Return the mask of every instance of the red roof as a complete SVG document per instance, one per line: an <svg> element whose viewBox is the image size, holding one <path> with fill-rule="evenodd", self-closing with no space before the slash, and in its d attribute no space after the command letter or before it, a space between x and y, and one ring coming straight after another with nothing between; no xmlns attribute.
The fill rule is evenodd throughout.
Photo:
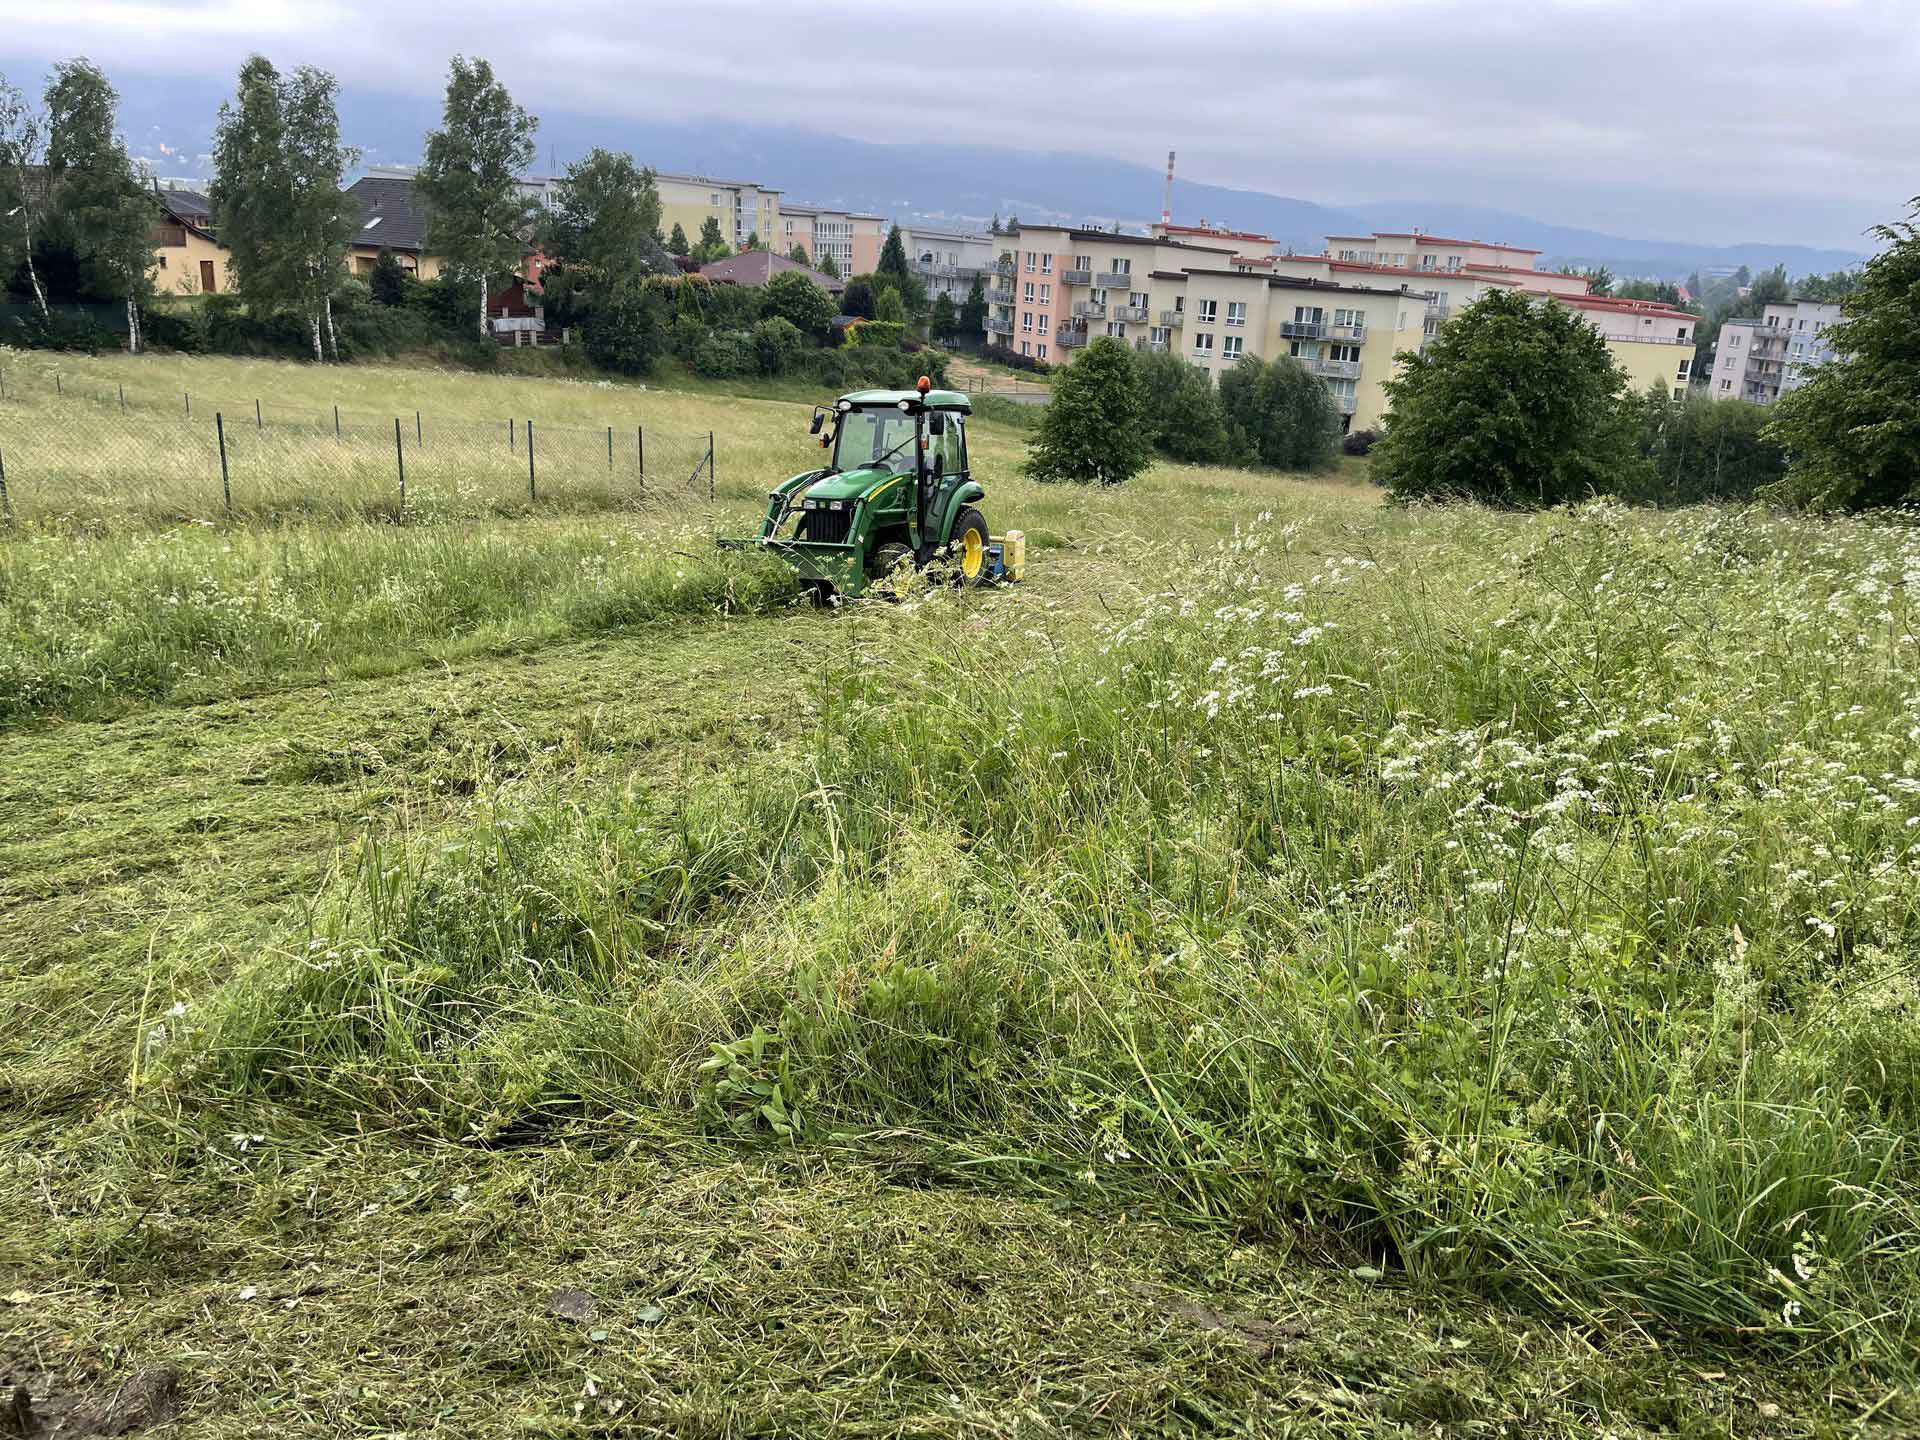
<svg viewBox="0 0 1920 1440"><path fill-rule="evenodd" d="M1369 235L1327 235L1327 240L1365 240L1389 238L1409 239L1441 245L1458 245L1507 251L1520 254L1537 255L1544 252L1538 250L1479 240L1465 240L1436 236L1421 232L1394 232L1376 231Z"/></svg>
<svg viewBox="0 0 1920 1440"><path fill-rule="evenodd" d="M1168 223L1158 227L1169 233L1191 235L1225 239L1248 240L1271 243L1272 236L1256 232L1242 232L1219 227L1197 226L1187 226Z"/></svg>
<svg viewBox="0 0 1920 1440"><path fill-rule="evenodd" d="M755 250L703 265L699 273L710 280L753 288L765 287L774 274L792 270L800 271L816 284L835 296L845 290L845 281L827 275L771 251Z"/></svg>
<svg viewBox="0 0 1920 1440"><path fill-rule="evenodd" d="M1701 317L1688 312L1674 309L1658 302L1628 300L1612 297L1558 295L1553 298L1577 308L1595 309L1660 318L1697 322Z"/></svg>
<svg viewBox="0 0 1920 1440"><path fill-rule="evenodd" d="M1417 279L1445 278L1466 279L1482 283L1516 287L1518 282L1487 275L1470 274L1463 270L1418 270L1405 267L1383 266L1362 262L1327 260L1322 257L1298 257L1309 259L1319 259L1334 269L1363 271L1404 277L1409 283Z"/></svg>

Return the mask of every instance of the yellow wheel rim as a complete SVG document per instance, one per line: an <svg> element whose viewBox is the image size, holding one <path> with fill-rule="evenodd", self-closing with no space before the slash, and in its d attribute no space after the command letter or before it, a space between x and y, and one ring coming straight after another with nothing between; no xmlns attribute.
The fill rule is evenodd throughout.
<svg viewBox="0 0 1920 1440"><path fill-rule="evenodd" d="M963 532L962 541L961 570L964 576L969 579L977 578L981 572L984 564L985 542L979 531L970 527Z"/></svg>

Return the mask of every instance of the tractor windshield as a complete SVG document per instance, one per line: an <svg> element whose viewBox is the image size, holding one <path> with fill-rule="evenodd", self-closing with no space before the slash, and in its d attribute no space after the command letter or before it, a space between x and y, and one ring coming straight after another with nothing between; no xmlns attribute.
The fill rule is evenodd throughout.
<svg viewBox="0 0 1920 1440"><path fill-rule="evenodd" d="M852 410L843 415L839 426L834 467L844 471L879 464L897 473L911 472L915 464L913 445L915 430L913 418L893 407Z"/></svg>

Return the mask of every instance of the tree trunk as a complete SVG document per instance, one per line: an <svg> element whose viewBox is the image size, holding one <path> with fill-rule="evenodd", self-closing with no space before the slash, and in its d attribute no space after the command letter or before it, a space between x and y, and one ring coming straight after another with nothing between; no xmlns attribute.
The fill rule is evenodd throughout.
<svg viewBox="0 0 1920 1440"><path fill-rule="evenodd" d="M487 286L486 279L483 273L479 283L479 332L482 339L486 338L488 333L487 320Z"/></svg>
<svg viewBox="0 0 1920 1440"><path fill-rule="evenodd" d="M322 345L321 321L318 312L311 312L309 317L316 363L324 363L325 358Z"/></svg>
<svg viewBox="0 0 1920 1440"><path fill-rule="evenodd" d="M329 294L324 301L325 328L328 346L333 363L339 363L337 336L331 309L331 298Z"/></svg>
<svg viewBox="0 0 1920 1440"><path fill-rule="evenodd" d="M138 303L130 295L127 300L128 336L128 348L130 353L139 354L141 349L141 336Z"/></svg>

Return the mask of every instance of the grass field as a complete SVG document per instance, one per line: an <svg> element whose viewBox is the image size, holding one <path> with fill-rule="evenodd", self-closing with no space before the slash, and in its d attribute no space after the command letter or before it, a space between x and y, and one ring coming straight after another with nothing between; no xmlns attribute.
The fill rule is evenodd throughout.
<svg viewBox="0 0 1920 1440"><path fill-rule="evenodd" d="M809 463L803 407L724 396L386 371L103 359L101 383L268 393L310 409L324 387L452 415L506 403L588 428L629 412L719 437L718 500L610 508L174 527L112 506L0 538L0 1125L0 1369L52 1414L100 1428L110 1399L172 1413L180 1434L1888 1436L1914 1432L1920 1026L1913 532L1737 511L1518 515L1387 509L1355 473L1314 479L1161 466L1121 493L1044 489L1017 477L1021 436L982 423L972 438L991 522L1034 537L1029 584L821 614L798 606L782 573L715 556L707 535L747 524L768 481Z"/></svg>

